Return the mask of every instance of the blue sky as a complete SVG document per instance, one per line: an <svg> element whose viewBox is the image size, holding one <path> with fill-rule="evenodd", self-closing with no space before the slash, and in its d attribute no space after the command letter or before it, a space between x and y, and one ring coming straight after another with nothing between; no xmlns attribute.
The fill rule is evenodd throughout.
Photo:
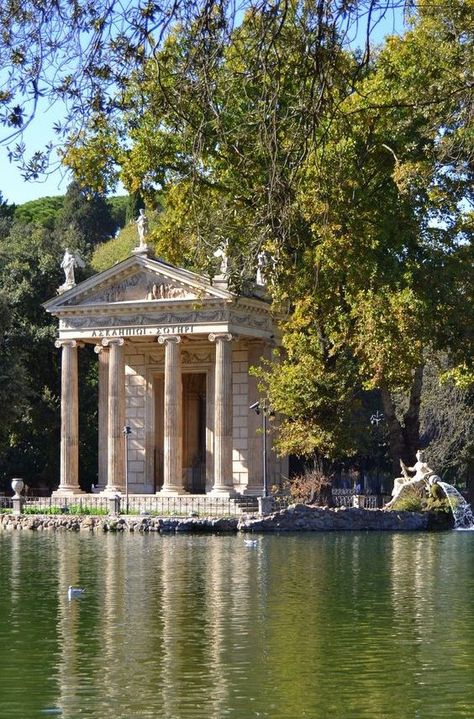
<svg viewBox="0 0 474 719"><path fill-rule="evenodd" d="M65 194L70 177L63 169L58 168L47 177L38 182L31 181L27 182L23 179L21 172L8 158L8 148L0 143L0 191L3 197L10 203L21 204L28 201L49 195L60 195ZM62 109L58 104L51 109L39 110L31 125L26 129L23 139L27 148L27 156L31 156L35 151L40 150L50 141L54 141L54 134L51 128L54 122L61 119ZM371 34L373 44L380 43L386 35L401 32L403 28L403 16L401 11L390 11L386 17L382 17ZM354 37L354 44L364 42L366 30L362 21ZM12 148L18 140L11 143ZM118 194L124 192L118 189Z"/></svg>

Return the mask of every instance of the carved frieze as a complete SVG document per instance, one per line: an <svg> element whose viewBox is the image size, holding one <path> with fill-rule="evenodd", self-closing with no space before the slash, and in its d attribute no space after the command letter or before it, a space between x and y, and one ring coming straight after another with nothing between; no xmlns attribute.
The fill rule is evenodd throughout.
<svg viewBox="0 0 474 719"><path fill-rule="evenodd" d="M232 314L232 321L238 324L242 325L256 328L261 329L269 329L272 320L268 317L261 316L248 314L244 315Z"/></svg>
<svg viewBox="0 0 474 719"><path fill-rule="evenodd" d="M161 325L172 324L193 324L198 323L221 322L226 320L226 311L198 311L178 313L162 313L158 312L151 314L132 314L79 316L64 317L60 321L60 329L98 328L128 326L139 326L159 324Z"/></svg>
<svg viewBox="0 0 474 719"><path fill-rule="evenodd" d="M131 301L161 300L164 299L181 299L185 298L192 299L196 299L196 294L183 286L175 286L163 278L144 272L139 272L127 277L122 280L101 288L81 300L79 304L113 303Z"/></svg>
<svg viewBox="0 0 474 719"><path fill-rule="evenodd" d="M212 355L210 352L195 350L197 351L192 351L184 350L181 354L182 362L185 364L198 364L211 363L212 359Z"/></svg>

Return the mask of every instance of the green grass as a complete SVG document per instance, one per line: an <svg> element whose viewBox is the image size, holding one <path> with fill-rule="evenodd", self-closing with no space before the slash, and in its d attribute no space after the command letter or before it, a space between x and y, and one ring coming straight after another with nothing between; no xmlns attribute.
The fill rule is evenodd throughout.
<svg viewBox="0 0 474 719"><path fill-rule="evenodd" d="M65 507L52 505L52 506L40 508L38 507L25 507L23 510L23 514L28 515L62 515L85 516L108 516L108 510L104 508L98 507L97 508L78 505L67 505L67 511L64 511Z"/></svg>

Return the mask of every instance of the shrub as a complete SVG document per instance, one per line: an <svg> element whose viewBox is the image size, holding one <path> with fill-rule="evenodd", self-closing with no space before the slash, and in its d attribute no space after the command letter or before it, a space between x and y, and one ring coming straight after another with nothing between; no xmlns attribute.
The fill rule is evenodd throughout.
<svg viewBox="0 0 474 719"><path fill-rule="evenodd" d="M311 472L296 477L289 482L289 491L291 496L295 501L307 504L316 504L320 506L334 506L332 494L332 485L333 477L328 476L319 470L315 470Z"/></svg>

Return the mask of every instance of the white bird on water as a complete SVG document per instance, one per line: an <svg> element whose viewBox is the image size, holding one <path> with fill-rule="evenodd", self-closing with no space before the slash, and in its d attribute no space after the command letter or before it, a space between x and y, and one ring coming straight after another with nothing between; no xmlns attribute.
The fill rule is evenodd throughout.
<svg viewBox="0 0 474 719"><path fill-rule="evenodd" d="M85 589L77 587L73 587L71 584L68 588L68 599L70 600L81 597L85 593Z"/></svg>
<svg viewBox="0 0 474 719"><path fill-rule="evenodd" d="M244 539L244 544L249 547L256 546L257 546L258 542L258 540L256 539Z"/></svg>

